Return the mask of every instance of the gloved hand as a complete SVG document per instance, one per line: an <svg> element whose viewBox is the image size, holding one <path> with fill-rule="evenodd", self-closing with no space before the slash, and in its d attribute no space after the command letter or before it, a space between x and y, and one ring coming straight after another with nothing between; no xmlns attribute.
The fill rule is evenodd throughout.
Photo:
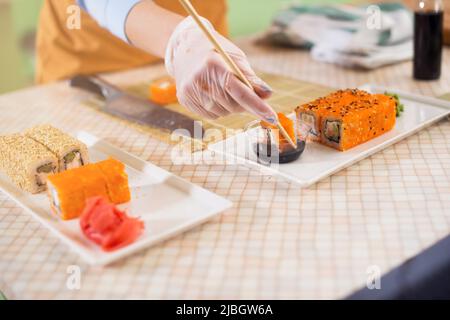
<svg viewBox="0 0 450 320"><path fill-rule="evenodd" d="M253 85L253 91L244 84L231 72L221 56L215 51L213 46L192 18L188 17L177 26L169 41L166 53L165 62L168 73L175 78L177 86L177 94L179 102L190 110L207 118L213 119L233 113L247 111L269 122L275 123L277 118L276 114L272 109L263 99L270 97L272 89L254 73L244 53L238 47L216 32L210 22L203 18L204 23L211 30L225 50L231 57Z"/></svg>

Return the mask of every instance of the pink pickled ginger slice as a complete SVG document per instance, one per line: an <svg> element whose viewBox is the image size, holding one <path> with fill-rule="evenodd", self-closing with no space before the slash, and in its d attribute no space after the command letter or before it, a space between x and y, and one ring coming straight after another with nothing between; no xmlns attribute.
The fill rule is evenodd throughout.
<svg viewBox="0 0 450 320"><path fill-rule="evenodd" d="M100 246L105 251L113 251L135 242L142 233L144 229L144 224L141 220L127 216L124 212L120 211L115 205L111 203L103 197L95 197L87 200L85 208L80 218L80 227L85 236Z"/></svg>

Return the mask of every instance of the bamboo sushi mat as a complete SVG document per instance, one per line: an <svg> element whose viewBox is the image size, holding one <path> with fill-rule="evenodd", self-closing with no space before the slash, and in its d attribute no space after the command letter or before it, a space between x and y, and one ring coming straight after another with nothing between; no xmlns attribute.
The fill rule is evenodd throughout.
<svg viewBox="0 0 450 320"><path fill-rule="evenodd" d="M170 159L170 146L136 129L83 105L90 95L71 90L65 82L0 96L0 133L18 131L37 123L48 122L73 133L79 130L86 130L102 137L121 148L233 201L233 208L214 220L154 247L107 267L90 267L9 198L0 193L0 289L8 298L51 299L204 298L294 299L309 298L341 298L366 284L369 267L375 266L384 273L450 234L450 122L445 120L320 182L308 189L299 189L294 185L272 180L244 167L221 165L174 165ZM450 91L450 49L445 50L442 80L434 82L414 82L411 78L411 63L405 63L368 72L348 70L312 61L307 52L255 47L244 41L239 44L249 55L253 64L257 69L320 84L326 87L351 87L371 82L421 94L437 96ZM162 65L108 76L109 80L122 86L146 82L164 73ZM81 267L81 288L73 291L67 287L69 266Z"/></svg>
<svg viewBox="0 0 450 320"><path fill-rule="evenodd" d="M308 82L273 74L261 73L260 77L268 83L270 83L275 93L267 102L274 108L274 110L288 114L293 112L296 106L312 100L318 97L326 95L335 89ZM206 129L217 129L224 133L222 139L231 137L229 129L244 129L246 124L257 118L247 113L243 113L231 115L215 120L205 120L178 104L173 104L163 107L168 109L182 113L194 119L202 121L202 125L206 132L203 144L196 140L191 140L186 142L186 147L189 147L192 152L199 151L206 148L209 143L215 143L221 140L216 135L208 137L208 132L214 133L218 131L209 131ZM156 128L134 124L128 122L127 125L132 125L137 129L163 142L172 144L180 142L177 139L173 140L170 133ZM131 94L147 99L149 86L152 81L148 81L133 85L127 85L122 87L123 90ZM91 98L83 103L99 111L105 105L103 100L96 98Z"/></svg>

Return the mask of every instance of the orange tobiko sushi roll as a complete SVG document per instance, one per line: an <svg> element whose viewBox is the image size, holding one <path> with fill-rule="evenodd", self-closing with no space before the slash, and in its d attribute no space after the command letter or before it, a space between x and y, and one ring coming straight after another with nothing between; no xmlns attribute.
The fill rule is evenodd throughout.
<svg viewBox="0 0 450 320"><path fill-rule="evenodd" d="M371 94L365 91L356 89L338 90L337 91L325 97L320 98L306 104L297 107L296 112L299 123L305 123L312 127L310 137L314 140L331 147L339 150L344 151L375 138L389 131L395 126L396 120L396 113L397 103L394 98L383 94Z"/></svg>
<svg viewBox="0 0 450 320"><path fill-rule="evenodd" d="M86 200L93 197L103 197L115 204L122 204L130 201L130 193L128 185L128 178L125 172L125 165L114 159L110 159L97 163L91 164L57 174L48 177L48 195L50 199L52 211L63 220L68 220L78 218L81 214L86 204Z"/></svg>
<svg viewBox="0 0 450 320"><path fill-rule="evenodd" d="M115 204L120 204L124 203L129 202L131 197L129 188L128 183L128 177L125 171L125 165L122 163L114 159L111 159L97 163L97 166L102 174L108 191L108 195L111 202Z"/></svg>
<svg viewBox="0 0 450 320"><path fill-rule="evenodd" d="M280 125L284 128L286 132L294 143L297 143L297 139L295 129L295 122L282 113L278 113L278 118ZM284 152L293 148L286 138L280 133L278 133L278 138L277 144L279 148L280 152ZM266 129L274 130L278 132L278 127L265 121L261 121L261 126Z"/></svg>
<svg viewBox="0 0 450 320"><path fill-rule="evenodd" d="M108 191L108 186L105 178L102 173L99 169L99 164L92 164L85 166L82 171L82 174L78 173L80 183L83 188L83 191L85 199L90 199L88 198L99 196L108 197L109 192Z"/></svg>
<svg viewBox="0 0 450 320"><path fill-rule="evenodd" d="M72 170L69 170L62 173L49 176L47 183L47 190L51 205L52 212L64 220L70 220L78 217L84 208L86 198L84 192L84 188L82 183L80 183L80 177L77 173L77 168Z"/></svg>

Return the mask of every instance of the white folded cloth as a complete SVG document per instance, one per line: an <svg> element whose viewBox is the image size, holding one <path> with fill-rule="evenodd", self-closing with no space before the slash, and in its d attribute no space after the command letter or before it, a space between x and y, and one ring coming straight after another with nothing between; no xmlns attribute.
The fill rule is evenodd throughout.
<svg viewBox="0 0 450 320"><path fill-rule="evenodd" d="M371 5L367 7L357 7L345 5L323 6L314 5L310 6L293 6L278 15L265 37L272 42L291 46L311 48L312 57L317 60L349 67L372 69L385 65L411 59L413 55L413 16L402 4L387 4Z"/></svg>

